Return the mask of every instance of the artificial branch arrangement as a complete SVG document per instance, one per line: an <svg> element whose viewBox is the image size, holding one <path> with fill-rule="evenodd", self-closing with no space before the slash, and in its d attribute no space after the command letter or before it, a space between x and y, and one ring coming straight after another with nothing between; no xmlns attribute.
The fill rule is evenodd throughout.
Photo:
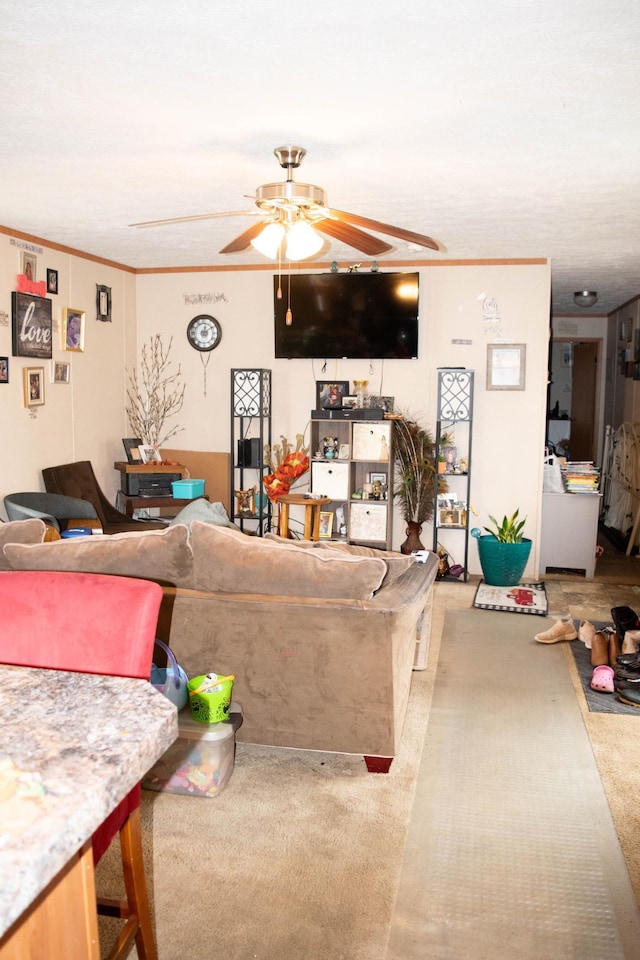
<svg viewBox="0 0 640 960"><path fill-rule="evenodd" d="M134 435L140 437L146 445L158 447L185 428L175 426L164 433L165 422L181 410L184 399L185 385L182 381L180 364L175 372L168 372L171 365L169 357L173 339L172 336L165 351L161 336L155 333L150 339L149 344L143 344L140 366L140 378L136 369L129 376L126 411L128 419Z"/></svg>
<svg viewBox="0 0 640 960"><path fill-rule="evenodd" d="M394 438L394 462L395 484L394 495L398 498L405 523L413 522L420 525L431 520L434 508L436 476L434 461L435 451L433 437L429 431L408 415L403 415L402 419L393 420ZM438 488L442 490L442 480Z"/></svg>

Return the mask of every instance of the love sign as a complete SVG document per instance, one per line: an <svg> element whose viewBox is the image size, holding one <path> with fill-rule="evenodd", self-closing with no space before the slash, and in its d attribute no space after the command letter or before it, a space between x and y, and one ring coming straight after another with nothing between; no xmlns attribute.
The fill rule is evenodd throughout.
<svg viewBox="0 0 640 960"><path fill-rule="evenodd" d="M13 356L44 359L50 359L52 355L52 305L51 300L28 293L12 292L12 348Z"/></svg>

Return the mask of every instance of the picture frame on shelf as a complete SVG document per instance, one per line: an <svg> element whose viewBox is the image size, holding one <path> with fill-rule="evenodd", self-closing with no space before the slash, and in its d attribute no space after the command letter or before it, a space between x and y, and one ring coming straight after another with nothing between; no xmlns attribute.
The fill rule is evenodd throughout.
<svg viewBox="0 0 640 960"><path fill-rule="evenodd" d="M338 451L338 460L348 460L350 456L350 445L347 443L340 443Z"/></svg>
<svg viewBox="0 0 640 960"><path fill-rule="evenodd" d="M44 405L45 401L44 384L44 367L25 367L23 371L23 383L24 407L30 407Z"/></svg>
<svg viewBox="0 0 640 960"><path fill-rule="evenodd" d="M347 395L342 398L342 409L357 409L357 397L354 395Z"/></svg>
<svg viewBox="0 0 640 960"><path fill-rule="evenodd" d="M369 482L373 483L379 483L386 486L387 482L387 472L371 472L369 475Z"/></svg>
<svg viewBox="0 0 640 960"><path fill-rule="evenodd" d="M24 357L30 359L52 359L52 304L50 299L37 296L31 294L14 291L12 295L12 348L13 356Z"/></svg>
<svg viewBox="0 0 640 960"><path fill-rule="evenodd" d="M8 356L0 356L0 384L5 383L9 383L9 360Z"/></svg>
<svg viewBox="0 0 640 960"><path fill-rule="evenodd" d="M486 390L525 390L526 363L526 343L493 343L487 345L487 361Z"/></svg>
<svg viewBox="0 0 640 960"><path fill-rule="evenodd" d="M96 304L97 320L103 322L111 322L111 288L100 284L96 284Z"/></svg>
<svg viewBox="0 0 640 960"><path fill-rule="evenodd" d="M68 384L70 381L70 363L66 361L53 361L52 359L51 364L50 379L52 383L59 383Z"/></svg>
<svg viewBox="0 0 640 960"><path fill-rule="evenodd" d="M58 295L58 270L47 268L46 275L46 289L48 294L54 295Z"/></svg>
<svg viewBox="0 0 640 960"><path fill-rule="evenodd" d="M349 395L349 381L316 381L316 409L342 409L343 397Z"/></svg>
<svg viewBox="0 0 640 960"><path fill-rule="evenodd" d="M140 464L143 462L141 453L139 448L142 446L142 438L123 438L122 440L128 463L133 464Z"/></svg>
<svg viewBox="0 0 640 960"><path fill-rule="evenodd" d="M321 511L320 516L319 535L320 539L328 539L331 537L333 525L333 520L334 514L330 511Z"/></svg>
<svg viewBox="0 0 640 960"><path fill-rule="evenodd" d="M67 307L63 309L62 326L62 346L66 351L84 352L85 330L85 312L74 308Z"/></svg>
<svg viewBox="0 0 640 960"><path fill-rule="evenodd" d="M138 448L143 464L152 463L162 463L162 457L157 446L141 444Z"/></svg>

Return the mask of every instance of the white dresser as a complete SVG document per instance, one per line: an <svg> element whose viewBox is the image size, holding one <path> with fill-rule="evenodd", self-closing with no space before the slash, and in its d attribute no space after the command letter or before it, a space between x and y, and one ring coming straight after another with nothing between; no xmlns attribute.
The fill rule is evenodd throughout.
<svg viewBox="0 0 640 960"><path fill-rule="evenodd" d="M586 578L593 578L595 570L598 522L601 505L601 496L593 494L553 493L543 493L540 563L540 572L543 576L549 568L560 568L584 571Z"/></svg>

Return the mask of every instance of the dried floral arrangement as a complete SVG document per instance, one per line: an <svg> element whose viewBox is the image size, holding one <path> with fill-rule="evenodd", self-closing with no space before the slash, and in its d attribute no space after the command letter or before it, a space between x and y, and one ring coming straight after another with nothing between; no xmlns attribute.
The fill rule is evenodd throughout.
<svg viewBox="0 0 640 960"><path fill-rule="evenodd" d="M184 400L185 384L183 383L180 364L175 372L170 372L171 363L169 356L172 346L173 336L165 350L160 334L155 334L150 339L149 343L142 346L139 377L137 369L129 373L126 411L129 422L134 435L140 437L145 445L158 447L185 428L176 425L164 432L166 421L181 410Z"/></svg>
<svg viewBox="0 0 640 960"><path fill-rule="evenodd" d="M264 454L264 462L270 467L272 472L264 477L263 482L268 498L273 502L281 495L289 493L291 487L297 479L309 470L308 446L304 446L304 439L302 434L296 434L296 447L293 448L287 439L281 435L281 444L265 445Z"/></svg>
<svg viewBox="0 0 640 960"><path fill-rule="evenodd" d="M433 514L437 476L435 466L435 441L428 429L420 425L416 420L405 414L401 419L393 419L394 439L394 465L395 483L394 496L398 498L405 522L414 522L420 524L431 521ZM443 483L441 478L438 489L443 490Z"/></svg>

